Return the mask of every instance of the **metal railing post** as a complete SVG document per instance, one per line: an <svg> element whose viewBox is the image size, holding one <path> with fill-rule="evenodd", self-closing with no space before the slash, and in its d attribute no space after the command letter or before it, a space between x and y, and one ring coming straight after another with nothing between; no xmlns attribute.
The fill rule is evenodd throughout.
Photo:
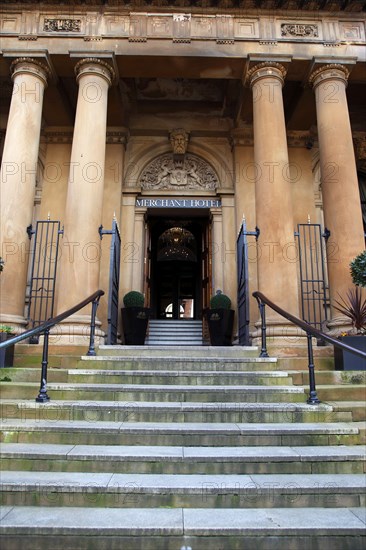
<svg viewBox="0 0 366 550"><path fill-rule="evenodd" d="M41 380L39 393L35 401L39 403L44 403L50 400L49 396L47 394L47 378L48 356L48 352L49 334L50 330L48 327L44 332L44 338L42 359Z"/></svg>
<svg viewBox="0 0 366 550"><path fill-rule="evenodd" d="M309 397L307 400L307 404L319 404L320 400L318 399L317 394L315 380L315 372L313 355L312 336L311 334L307 332L308 357L309 365L308 363L309 375Z"/></svg>
<svg viewBox="0 0 366 550"><path fill-rule="evenodd" d="M265 307L265 303L263 303L257 296L256 298L260 312L261 320L261 351L259 357L269 357L266 345L266 326Z"/></svg>
<svg viewBox="0 0 366 550"><path fill-rule="evenodd" d="M92 303L91 321L90 326L90 340L89 347L88 351L86 355L89 356L96 356L95 347L95 336L96 318L96 314L99 303L99 297L97 297Z"/></svg>

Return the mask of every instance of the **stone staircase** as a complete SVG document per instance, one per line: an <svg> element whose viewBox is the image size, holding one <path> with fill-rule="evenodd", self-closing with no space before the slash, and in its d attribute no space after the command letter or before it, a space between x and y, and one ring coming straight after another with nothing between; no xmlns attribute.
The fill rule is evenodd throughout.
<svg viewBox="0 0 366 550"><path fill-rule="evenodd" d="M186 319L172 320L174 319L164 320L159 320L151 319L149 321L148 334L144 344L151 346L189 346L202 345L202 321L198 320Z"/></svg>
<svg viewBox="0 0 366 550"><path fill-rule="evenodd" d="M257 350L250 348L181 347L175 346L116 347L101 346L98 357L54 358L49 374L49 404L36 404L34 398L38 393L40 369L31 356L18 358L18 368L3 369L1 445L1 540L6 550L72 549L91 550L186 550L317 549L328 543L334 550L363 550L365 541L365 413L361 406L365 396L364 372L348 380L331 370L325 361L318 366L319 396L325 400L318 406L306 405L306 374L303 361L257 357Z"/></svg>

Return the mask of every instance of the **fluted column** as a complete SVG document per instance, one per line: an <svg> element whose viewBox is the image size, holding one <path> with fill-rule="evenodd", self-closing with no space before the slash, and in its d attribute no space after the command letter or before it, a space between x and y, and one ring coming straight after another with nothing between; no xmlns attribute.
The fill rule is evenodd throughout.
<svg viewBox="0 0 366 550"><path fill-rule="evenodd" d="M258 243L258 285L260 290L282 308L298 316L298 289L296 259L296 248L294 240L294 229L290 182L288 152L282 93L286 72L283 66L275 62L263 62L252 68L249 73L249 79L253 94L253 109L255 176L256 216L257 225L260 229L260 237ZM286 337L298 331L292 329L285 320L270 309L267 314L270 335L277 337Z"/></svg>
<svg viewBox="0 0 366 550"><path fill-rule="evenodd" d="M0 276L0 322L21 328L25 324L24 311L26 283L30 244L25 230L32 221L41 125L44 92L49 74L49 70L43 63L31 58L18 58L11 65L11 73L14 84L5 139L0 180L0 254L5 262L4 270Z"/></svg>
<svg viewBox="0 0 366 550"><path fill-rule="evenodd" d="M102 220L102 208L104 179L108 90L113 79L113 69L106 63L94 57L80 60L75 67L76 78L79 85L77 108L74 129L66 204L63 249L59 279L58 312L64 311L94 292L99 286L100 258L101 245L98 230ZM68 324L63 326L62 333L72 334L73 342L78 343L80 337L87 333L85 326L90 322L90 305L86 310L72 317Z"/></svg>
<svg viewBox="0 0 366 550"><path fill-rule="evenodd" d="M346 67L340 64L329 64L319 68L312 73L310 79L315 92L320 159L321 179L325 226L330 230L330 237L328 241L328 271L331 301L339 298L338 294L344 296L349 288L353 286L350 274L349 263L357 255L364 250L364 235L356 165L346 94L346 89L349 73ZM336 310L332 309L332 319L330 326L340 330L350 327L347 320L342 318Z"/></svg>

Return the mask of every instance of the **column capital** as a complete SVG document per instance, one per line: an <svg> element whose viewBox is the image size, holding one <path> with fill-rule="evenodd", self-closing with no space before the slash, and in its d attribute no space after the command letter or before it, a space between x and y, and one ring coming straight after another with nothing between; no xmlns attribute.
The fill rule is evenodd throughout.
<svg viewBox="0 0 366 550"><path fill-rule="evenodd" d="M110 87L115 76L115 73L113 69L109 64L99 58L90 58L83 58L76 64L74 69L76 76L77 82L83 75L97 75L104 78L107 82Z"/></svg>
<svg viewBox="0 0 366 550"><path fill-rule="evenodd" d="M255 83L261 79L270 77L272 78L276 78L280 81L282 86L284 85L284 80L287 72L284 66L280 63L273 61L265 61L256 65L248 71L247 79L250 83L250 87L253 87L254 83Z"/></svg>
<svg viewBox="0 0 366 550"><path fill-rule="evenodd" d="M39 78L43 82L44 86L47 86L48 79L50 78L51 74L50 70L45 64L38 60L30 57L19 57L14 60L11 64L10 68L11 76L13 80L20 74L30 74Z"/></svg>
<svg viewBox="0 0 366 550"><path fill-rule="evenodd" d="M314 89L321 83L328 80L341 80L346 86L348 79L349 75L349 71L344 65L336 63L332 63L330 64L324 65L312 72L309 78L309 81L312 85Z"/></svg>

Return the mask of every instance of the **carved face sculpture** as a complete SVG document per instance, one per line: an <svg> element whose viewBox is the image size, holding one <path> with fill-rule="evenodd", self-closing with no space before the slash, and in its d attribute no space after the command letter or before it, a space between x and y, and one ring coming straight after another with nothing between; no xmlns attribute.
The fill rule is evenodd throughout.
<svg viewBox="0 0 366 550"><path fill-rule="evenodd" d="M170 134L170 139L174 155L175 154L185 154L186 150L187 150L188 140L188 136L187 132L184 131L186 130L182 130L178 129L180 130L173 130Z"/></svg>

